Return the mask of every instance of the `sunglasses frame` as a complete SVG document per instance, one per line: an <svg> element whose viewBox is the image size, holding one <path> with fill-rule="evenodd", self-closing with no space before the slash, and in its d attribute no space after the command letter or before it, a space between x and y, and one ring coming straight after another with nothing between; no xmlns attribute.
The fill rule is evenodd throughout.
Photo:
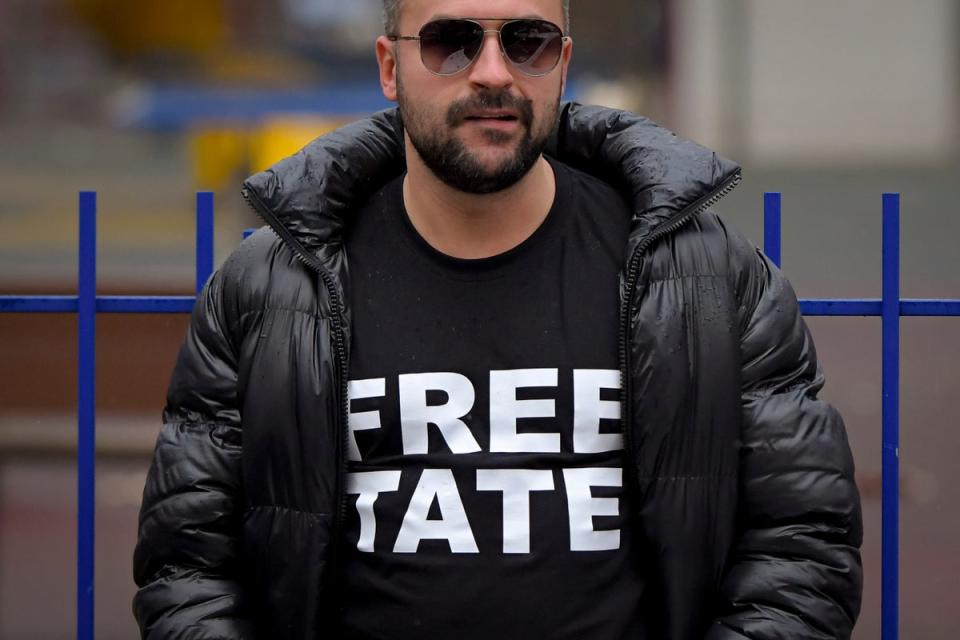
<svg viewBox="0 0 960 640"><path fill-rule="evenodd" d="M533 77L541 77L549 74L556 68L562 58L562 49L556 60L549 69L541 73L531 73L523 68L521 64L515 62L507 55L502 38L502 31L505 26L519 22L540 22L549 24L556 27L561 36L561 43L565 43L571 39L560 26L546 20L538 18L440 18L426 22L421 28L419 33L422 34L424 29L435 22L448 21L456 21L469 22L475 24L481 29L483 38L489 33L497 33L497 39L501 54L510 64L526 76ZM466 66L451 73L441 73L433 70L424 61L421 35L407 36L395 34L391 35L387 34L387 39L391 41L417 41L420 54L421 62L430 73L443 77L450 77L463 72L470 68L480 56L484 45L483 41L476 54ZM485 29L481 21L503 21L498 29Z"/></svg>

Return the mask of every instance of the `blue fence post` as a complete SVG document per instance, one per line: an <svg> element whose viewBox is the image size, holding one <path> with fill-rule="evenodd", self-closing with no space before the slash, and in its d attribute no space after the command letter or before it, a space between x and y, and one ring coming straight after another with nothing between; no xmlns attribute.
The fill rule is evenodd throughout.
<svg viewBox="0 0 960 640"><path fill-rule="evenodd" d="M95 490L95 396L96 378L95 355L96 313L96 192L84 191L79 194L78 321L78 446L77 469L78 484L77 557L77 640L92 640L94 636L94 582Z"/></svg>
<svg viewBox="0 0 960 640"><path fill-rule="evenodd" d="M195 268L196 274L195 293L199 295L213 270L214 252L214 194L210 192L196 192L196 251Z"/></svg>
<svg viewBox="0 0 960 640"><path fill-rule="evenodd" d="M900 304L900 195L886 192L883 196L882 288L882 505L882 640L894 640L898 639L899 577L899 392Z"/></svg>
<svg viewBox="0 0 960 640"><path fill-rule="evenodd" d="M782 230L781 225L781 192L765 192L764 197L764 252L771 261L780 268L781 265Z"/></svg>

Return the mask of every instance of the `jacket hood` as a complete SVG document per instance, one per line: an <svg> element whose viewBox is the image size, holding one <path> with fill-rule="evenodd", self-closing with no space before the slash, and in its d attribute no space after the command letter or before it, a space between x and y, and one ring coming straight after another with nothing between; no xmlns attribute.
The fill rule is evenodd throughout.
<svg viewBox="0 0 960 640"><path fill-rule="evenodd" d="M705 202L738 182L741 168L735 163L640 116L609 108L563 103L557 130L544 151L550 156L615 185L633 202L633 237L644 236L697 203ZM324 260L338 243L351 212L377 189L405 169L403 130L398 108L382 111L318 138L297 153L246 179L242 194L279 235L294 243L295 250Z"/></svg>

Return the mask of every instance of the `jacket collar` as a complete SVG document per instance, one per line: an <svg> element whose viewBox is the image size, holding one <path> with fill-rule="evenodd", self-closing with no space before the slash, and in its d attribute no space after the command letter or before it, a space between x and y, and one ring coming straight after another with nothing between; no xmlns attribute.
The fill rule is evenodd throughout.
<svg viewBox="0 0 960 640"><path fill-rule="evenodd" d="M730 189L739 178L740 166L697 144L684 139L645 118L617 110L566 102L561 109L559 127L546 152L559 160L609 182L622 189L633 202L632 244L685 212L689 207L711 200ZM314 140L298 153L245 180L242 193L264 219L305 258L327 262L338 249L345 224L356 206L390 179L405 169L402 124L396 107L360 120Z"/></svg>

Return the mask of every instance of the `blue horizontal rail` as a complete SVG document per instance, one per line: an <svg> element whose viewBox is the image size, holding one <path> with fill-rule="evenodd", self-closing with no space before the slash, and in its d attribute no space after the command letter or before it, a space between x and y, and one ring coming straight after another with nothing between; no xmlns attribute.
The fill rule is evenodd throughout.
<svg viewBox="0 0 960 640"><path fill-rule="evenodd" d="M0 295L0 313L76 313L78 317L78 489L77 639L86 640L94 638L94 594L93 587L95 437L95 363L96 315L104 313L191 313L196 301L196 296L96 296L96 196L95 192L81 192L80 199L79 267L77 295ZM882 553L882 640L895 640L898 636L899 606L899 332L900 318L907 316L960 316L960 299L901 299L899 289L899 260L900 203L898 194L883 194L883 296L878 299L800 299L800 309L805 316L877 316L883 318L883 408L882 459L883 468ZM214 221L214 203L212 193L200 192L196 199L196 245L195 288L197 297L213 271ZM781 194L768 192L764 197L764 252L778 267L781 262Z"/></svg>
<svg viewBox="0 0 960 640"><path fill-rule="evenodd" d="M96 296L96 313L190 313L195 302L195 296ZM853 317L882 316L882 299L800 299L799 304L804 316L846 316ZM0 296L0 312L21 313L75 313L78 309L78 296ZM907 317L923 316L930 317L943 317L960 316L960 300L922 299L901 299L900 304L900 316Z"/></svg>
<svg viewBox="0 0 960 640"><path fill-rule="evenodd" d="M96 296L96 313L190 313L196 301L195 296ZM78 296L0 296L0 312L27 313L75 313L78 309Z"/></svg>
<svg viewBox="0 0 960 640"><path fill-rule="evenodd" d="M807 316L882 316L883 299L800 299L800 306L802 313ZM899 315L904 317L911 316L941 317L946 316L960 316L960 300L922 299L901 299L899 305Z"/></svg>

